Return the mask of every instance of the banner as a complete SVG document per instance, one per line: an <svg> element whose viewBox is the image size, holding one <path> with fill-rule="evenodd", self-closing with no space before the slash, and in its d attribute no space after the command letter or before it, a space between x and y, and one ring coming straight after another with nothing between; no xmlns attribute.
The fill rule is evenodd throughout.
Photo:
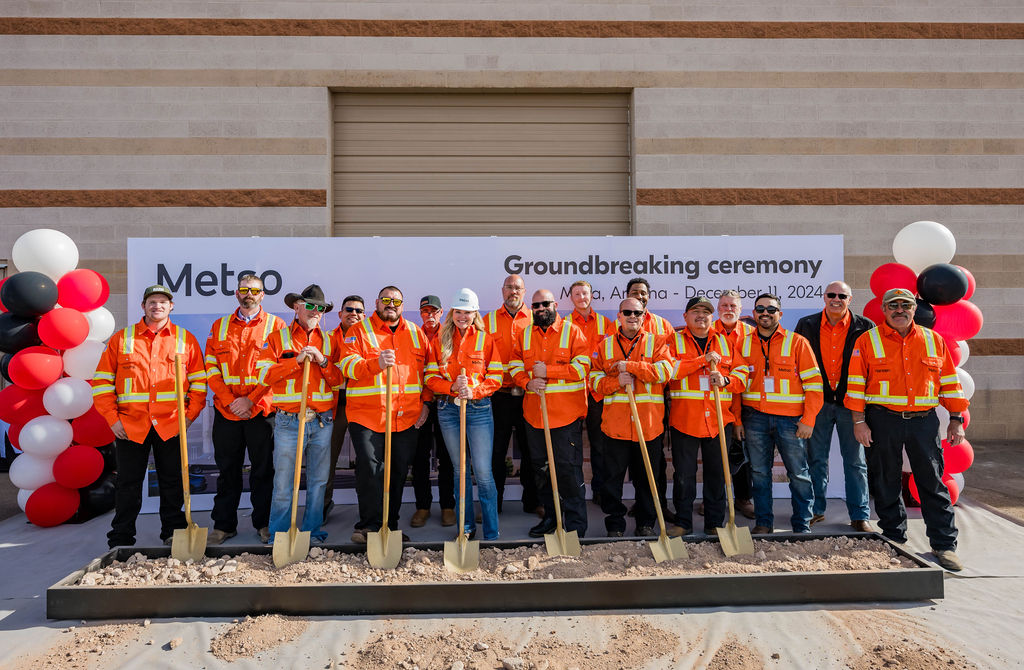
<svg viewBox="0 0 1024 670"><path fill-rule="evenodd" d="M213 321L238 307L234 294L238 275L250 272L262 277L266 289L263 307L290 322L294 313L282 301L288 292L298 293L312 282L320 285L336 309L321 322L326 330L338 325L337 311L345 295L363 296L369 313L380 288L394 284L405 294L404 316L419 324L418 301L426 294L438 295L445 309L458 289L468 286L478 294L483 313L501 305L501 285L508 274L520 274L526 285L525 302L530 303L534 290L547 289L555 295L561 315L573 310L568 287L578 279L587 279L594 287L593 307L613 320L632 277L644 277L652 288L648 309L681 327L686 300L704 294L716 305L721 292L730 288L741 293L744 315L750 315L756 296L771 292L782 298L783 326L791 329L800 317L822 309L824 289L831 282L844 277L842 235L815 236L715 236L546 237L200 238L131 238L127 244L127 292L129 321L141 317L141 296L145 287L160 282L174 293L173 321L194 333L202 345ZM195 509L211 508L216 476L210 433L212 407L189 431ZM155 511L156 499L145 500L144 511ZM340 490L335 499L340 502L355 501ZM145 490L156 497L155 481ZM344 452L339 467L348 466ZM841 468L837 480L841 491Z"/></svg>

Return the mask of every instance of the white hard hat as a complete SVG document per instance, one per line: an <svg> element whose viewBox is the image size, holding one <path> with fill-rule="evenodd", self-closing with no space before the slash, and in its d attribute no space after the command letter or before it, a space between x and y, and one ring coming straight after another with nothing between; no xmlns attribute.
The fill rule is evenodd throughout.
<svg viewBox="0 0 1024 670"><path fill-rule="evenodd" d="M451 308L466 311L479 311L479 301L476 293L468 288L462 288L456 293L451 302Z"/></svg>

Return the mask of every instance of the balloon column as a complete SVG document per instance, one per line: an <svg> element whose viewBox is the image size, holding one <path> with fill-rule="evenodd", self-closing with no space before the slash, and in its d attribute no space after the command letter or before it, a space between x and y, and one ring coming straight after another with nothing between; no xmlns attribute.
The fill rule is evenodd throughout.
<svg viewBox="0 0 1024 670"><path fill-rule="evenodd" d="M917 294L916 324L933 330L943 338L953 360L959 380L968 399L973 396L975 389L974 381L962 367L969 357L968 339L977 335L983 324L982 310L969 301L976 289L975 278L966 268L950 263L956 251L956 241L951 231L941 224L930 221L919 221L906 226L897 233L892 245L895 262L881 265L871 274L870 287L875 297L866 304L862 314L877 323L882 323L881 298L885 291L894 288L905 288ZM967 440L953 447L944 439L949 421L949 413L940 405L937 410L940 421L939 436L943 441L945 467L942 480L947 486L954 505L964 487L962 474L974 461L973 449ZM911 498L919 502L916 485L911 474L907 481ZM970 422L969 411L964 411L964 427Z"/></svg>
<svg viewBox="0 0 1024 670"><path fill-rule="evenodd" d="M62 232L38 228L19 237L12 248L12 259L19 271L5 279L0 287L0 350L3 354L2 370L4 378L12 384L0 390L0 419L10 424L8 439L21 453L11 464L9 474L12 483L19 488L18 501L30 522L45 527L59 525L72 517L80 505L79 489L91 486L104 472L104 456L97 448L114 441L112 432L93 407L90 381L107 339L113 332L114 318L104 306L110 291L104 276L90 269L76 269L80 255L74 242Z"/></svg>

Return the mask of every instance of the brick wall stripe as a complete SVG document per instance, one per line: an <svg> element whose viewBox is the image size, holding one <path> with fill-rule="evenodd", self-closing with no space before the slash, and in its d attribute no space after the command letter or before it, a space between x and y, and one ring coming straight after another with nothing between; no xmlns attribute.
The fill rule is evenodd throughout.
<svg viewBox="0 0 1024 670"><path fill-rule="evenodd" d="M0 208L79 207L312 207L325 207L327 203L326 189L219 189L187 190L157 189L65 190L21 190L0 190Z"/></svg>
<svg viewBox="0 0 1024 670"><path fill-rule="evenodd" d="M744 188L637 188L635 203L639 206L662 206L811 205L816 206L849 205L1024 205L1024 188L774 188L766 189Z"/></svg>

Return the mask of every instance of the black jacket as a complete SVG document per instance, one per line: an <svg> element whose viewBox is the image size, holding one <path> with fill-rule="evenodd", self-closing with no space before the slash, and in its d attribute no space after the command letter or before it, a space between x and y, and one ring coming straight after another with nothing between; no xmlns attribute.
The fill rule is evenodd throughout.
<svg viewBox="0 0 1024 670"><path fill-rule="evenodd" d="M823 315L823 311L800 318L793 332L806 337L809 341L820 369L824 383L824 398L825 402L838 405L842 405L846 395L850 361L855 342L860 335L876 326L872 321L862 316L851 313L851 321L844 345L840 379L834 391L821 362L822 360L820 338L820 331Z"/></svg>

